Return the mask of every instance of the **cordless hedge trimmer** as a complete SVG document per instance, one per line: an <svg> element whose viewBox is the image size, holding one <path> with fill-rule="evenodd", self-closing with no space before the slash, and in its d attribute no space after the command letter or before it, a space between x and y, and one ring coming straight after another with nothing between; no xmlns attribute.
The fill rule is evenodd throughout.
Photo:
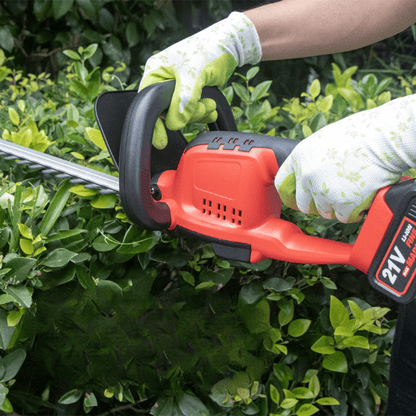
<svg viewBox="0 0 416 416"><path fill-rule="evenodd" d="M119 172L118 178L5 141L0 140L0 155L59 178L69 178L74 183L81 183L88 188L97 188L102 193L119 193L124 210L131 221L139 227L152 230L169 230L211 243L215 253L223 258L254 263L268 258L295 263L314 264L348 264L367 274L373 287L400 303L407 303L416 297L416 189L414 179L381 189L377 194L354 245L306 235L294 224L280 218L282 204L273 182L277 171L298 142L292 140L249 133L238 132L230 107L222 94L216 88L206 87L202 96L216 100L219 117L217 122L209 126L210 131L201 133L188 144L180 132L168 131L168 146L160 151L151 146L155 122L169 106L174 88L174 81L151 85L139 93L132 91L106 92L97 99L95 108L97 120L115 166Z"/></svg>

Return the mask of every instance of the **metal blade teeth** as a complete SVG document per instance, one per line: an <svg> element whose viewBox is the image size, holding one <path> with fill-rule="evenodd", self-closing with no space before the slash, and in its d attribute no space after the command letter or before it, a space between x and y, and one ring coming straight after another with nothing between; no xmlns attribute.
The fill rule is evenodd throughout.
<svg viewBox="0 0 416 416"><path fill-rule="evenodd" d="M103 195L110 194L114 194L114 191L110 189L100 189L99 192L99 194Z"/></svg>
<svg viewBox="0 0 416 416"><path fill-rule="evenodd" d="M83 186L87 189L98 189L101 187L98 185L93 183L89 183L91 184L87 184Z"/></svg>
<svg viewBox="0 0 416 416"><path fill-rule="evenodd" d="M75 185L82 184L86 183L87 182L82 179L76 178L74 178L70 180L70 183Z"/></svg>
<svg viewBox="0 0 416 416"><path fill-rule="evenodd" d="M72 162L61 160L59 158L41 153L38 156L38 152L31 149L26 148L16 145L0 139L0 143L3 149L8 149L5 151L0 149L0 157L5 160L10 161L16 161L16 165L26 165L32 171L40 170L40 173L59 179L69 179L69 182L74 185L83 185L86 189L98 190L98 194L118 194L118 179L106 173L102 173L92 170L90 174L83 171L80 173L78 168L85 170ZM75 169L73 175L71 174L72 167L68 169L68 164L71 165L73 164ZM18 156L19 152L24 156L28 157L29 161L23 157ZM88 182L87 176L91 176L92 182ZM112 186L106 187L105 182L107 182ZM56 169L49 167L50 165L58 167ZM41 164L45 158L45 165ZM91 169L86 168L88 172ZM57 164L54 159L58 160ZM85 179L81 178L85 175ZM76 176L80 174L81 177ZM98 181L96 184L94 180ZM9 152L6 151L10 148Z"/></svg>
<svg viewBox="0 0 416 416"><path fill-rule="evenodd" d="M54 169L46 169L42 170L42 173L46 175L53 174L58 174L59 172Z"/></svg>

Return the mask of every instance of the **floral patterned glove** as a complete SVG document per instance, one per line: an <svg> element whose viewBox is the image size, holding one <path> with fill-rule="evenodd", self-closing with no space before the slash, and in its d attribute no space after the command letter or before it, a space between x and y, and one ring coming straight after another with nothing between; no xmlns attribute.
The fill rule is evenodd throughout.
<svg viewBox="0 0 416 416"><path fill-rule="evenodd" d="M226 83L237 66L242 66L246 64L257 64L261 58L261 47L257 32L253 24L243 13L233 12L229 17L188 38L173 45L148 59L139 89L140 90L151 84L176 79L176 85L171 104L166 116L166 126L172 130L178 130L184 127L188 122L213 122L217 117L215 101L208 99L200 99L203 86L220 86ZM163 125L159 119L154 133L153 144L160 149L167 145L167 137Z"/></svg>
<svg viewBox="0 0 416 416"><path fill-rule="evenodd" d="M284 204L305 213L318 214L325 218L335 218L344 223L359 221L370 206L377 191L381 188L399 181L402 172L416 166L416 94L392 101L377 108L358 113L323 128L300 143L284 163L275 177L275 183Z"/></svg>

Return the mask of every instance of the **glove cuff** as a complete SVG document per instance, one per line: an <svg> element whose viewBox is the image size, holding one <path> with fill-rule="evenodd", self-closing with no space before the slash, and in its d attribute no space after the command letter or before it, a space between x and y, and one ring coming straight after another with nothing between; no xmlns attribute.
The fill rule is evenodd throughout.
<svg viewBox="0 0 416 416"><path fill-rule="evenodd" d="M229 28L229 37L224 45L225 50L233 55L237 62L237 66L240 67L246 64L254 65L261 61L262 51L260 40L256 28L250 19L244 14L240 12L233 12L228 16L229 17L216 24L227 25Z"/></svg>

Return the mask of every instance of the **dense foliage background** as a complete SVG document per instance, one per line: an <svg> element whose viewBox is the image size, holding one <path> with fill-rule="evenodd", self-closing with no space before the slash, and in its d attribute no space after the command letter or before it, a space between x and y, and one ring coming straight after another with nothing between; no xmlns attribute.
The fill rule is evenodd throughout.
<svg viewBox="0 0 416 416"><path fill-rule="evenodd" d="M327 267L266 261L253 265L217 259L209 245L136 228L129 223L117 198L46 176L2 158L0 183L0 412L22 415L102 415L151 414L155 416L224 415L385 415L386 408L389 361L397 307L371 289L364 274L343 265ZM116 175L93 115L95 97L107 89L136 88L146 59L152 53L226 15L231 9L243 9L256 3L219 0L200 1L106 0L11 0L0 3L0 133L2 138ZM264 64L259 68L243 68L223 91L232 106L240 130L301 140L325 125L358 111L368 109L414 91L414 28L398 36L352 53ZM360 224L346 225L287 210L283 214L309 234L354 243ZM201 128L191 125L184 134L190 140Z"/></svg>

